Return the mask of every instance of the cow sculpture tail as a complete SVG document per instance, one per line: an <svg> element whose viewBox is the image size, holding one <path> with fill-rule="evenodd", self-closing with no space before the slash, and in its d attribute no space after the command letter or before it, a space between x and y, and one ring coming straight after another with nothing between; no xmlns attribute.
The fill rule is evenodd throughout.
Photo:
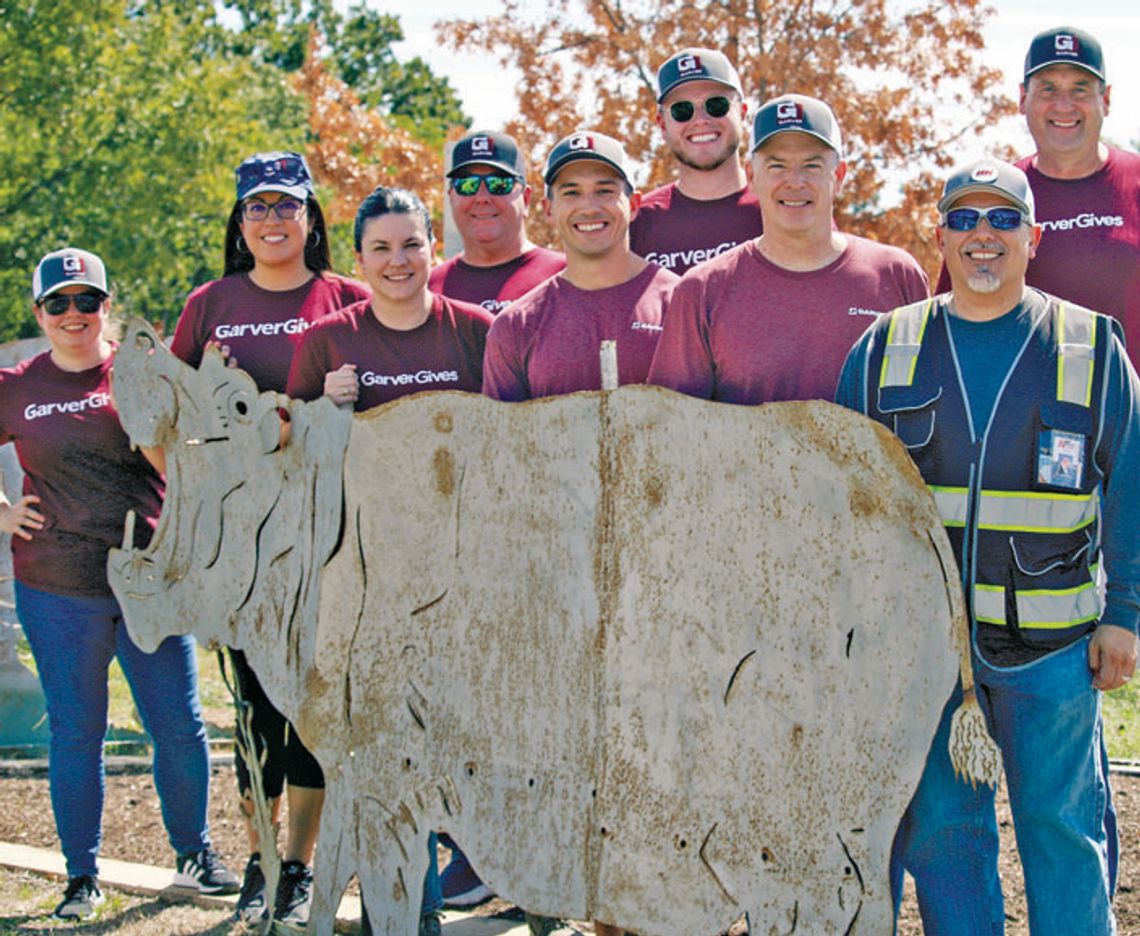
<svg viewBox="0 0 1140 936"><path fill-rule="evenodd" d="M952 717L949 741L950 760L956 775L975 786L980 782L995 787L1000 779L1002 763L1000 750L988 731L983 713L978 702L972 667L968 624L963 613L958 631L958 640L960 656L960 678L963 691L963 700Z"/></svg>

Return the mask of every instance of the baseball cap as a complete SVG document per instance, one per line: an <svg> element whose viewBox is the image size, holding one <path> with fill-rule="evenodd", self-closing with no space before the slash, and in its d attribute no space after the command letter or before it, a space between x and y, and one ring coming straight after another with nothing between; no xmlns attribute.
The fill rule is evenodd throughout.
<svg viewBox="0 0 1140 936"><path fill-rule="evenodd" d="M1028 179L1022 170L1011 164L991 158L985 158L962 166L955 170L947 180L937 207L939 213L944 213L964 195L979 192L997 193L1005 197L1018 208L1032 221L1035 215L1034 197Z"/></svg>
<svg viewBox="0 0 1140 936"><path fill-rule="evenodd" d="M702 48L687 48L675 54L661 65L657 73L658 104L677 86L695 80L705 80L720 83L734 90L743 98L743 92L740 78L737 71L724 54L714 49Z"/></svg>
<svg viewBox="0 0 1140 936"><path fill-rule="evenodd" d="M503 170L520 178L526 178L526 168L525 159L514 139L507 134L488 131L476 131L465 136L455 143L448 158L445 175L449 179L460 170L470 165L479 164L486 165Z"/></svg>
<svg viewBox="0 0 1140 936"><path fill-rule="evenodd" d="M1024 76L1026 80L1035 72L1054 64L1068 64L1087 70L1101 80L1106 81L1102 50L1099 42L1087 32L1069 27L1059 27L1039 33L1032 41L1025 59Z"/></svg>
<svg viewBox="0 0 1140 936"><path fill-rule="evenodd" d="M627 165L628 160L623 147L616 139L597 132L579 130L559 141L551 151L548 157L544 173L544 182L550 186L559 172L570 162L583 159L589 159L606 163L615 169L626 183L632 186Z"/></svg>
<svg viewBox="0 0 1140 936"><path fill-rule="evenodd" d="M834 114L829 106L821 100L798 94L786 94L763 104L754 115L751 151L753 152L773 136L782 132L795 131L806 133L819 139L831 148L842 158L843 148L841 132Z"/></svg>
<svg viewBox="0 0 1140 936"><path fill-rule="evenodd" d="M290 151L276 151L255 154L243 161L235 171L237 200L241 201L253 195L268 191L278 192L305 200L314 195L311 174L302 154Z"/></svg>
<svg viewBox="0 0 1140 936"><path fill-rule="evenodd" d="M47 254L39 262L34 272L32 289L33 299L37 303L63 288L74 285L86 285L98 290L105 295L109 295L105 267L102 260L95 254L77 248L67 247Z"/></svg>

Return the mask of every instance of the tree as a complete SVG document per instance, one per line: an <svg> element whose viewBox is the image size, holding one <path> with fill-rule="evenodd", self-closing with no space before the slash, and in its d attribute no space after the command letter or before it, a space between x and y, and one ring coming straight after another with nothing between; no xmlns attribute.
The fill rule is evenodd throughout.
<svg viewBox="0 0 1140 936"><path fill-rule="evenodd" d="M347 247L353 242L348 228L360 201L378 185L407 188L422 196L437 220L443 211L438 187L443 173L441 147L418 138L363 103L343 80L331 74L319 52L325 45L314 32L305 64L292 81L309 105L309 143L305 152L318 185L332 192L331 198L322 202L327 222L339 229L333 239L334 257L338 269L350 269L352 261Z"/></svg>
<svg viewBox="0 0 1140 936"><path fill-rule="evenodd" d="M230 0L225 5L240 20L240 29L233 35L233 48L291 73L300 72L309 56L310 34L314 31L324 37L319 52L326 70L346 84L365 107L376 109L420 138L440 146L453 125L469 126L461 101L447 79L434 74L428 64L418 57L404 64L398 61L391 46L405 38L397 16L372 10L359 0L342 14L331 0Z"/></svg>
<svg viewBox="0 0 1140 936"><path fill-rule="evenodd" d="M898 244L912 252L933 276L937 270L932 208L937 196L936 173L954 162L966 139L1016 109L1000 87L1001 73L981 63L982 25L992 12L975 0L916 0L906 6L886 0L722 0L699 4L676 0L553 0L538 17L528 17L522 0L504 0L502 14L483 20L453 20L436 27L439 37L453 48L484 48L521 72L518 119L507 128L527 143L536 169L555 140L579 127L590 127L620 138L633 158L649 165L647 188L665 181L671 174L669 155L653 127L655 70L668 55L689 45L721 48L738 67L747 93L759 103L786 92L805 93L825 100L834 108L847 140L849 171L840 206L841 227ZM884 211L888 180L901 179L901 204Z"/></svg>
<svg viewBox="0 0 1140 936"><path fill-rule="evenodd" d="M34 334L36 325L29 312L31 273L38 256L69 243L93 250L106 260L120 310L172 325L191 286L221 274L223 225L233 198L233 167L252 150L301 145L304 130L302 101L281 82L279 71L259 69L230 51L212 3L110 2L103 0L44 0L6 6L0 27L0 157L5 167L0 187L0 340Z"/></svg>

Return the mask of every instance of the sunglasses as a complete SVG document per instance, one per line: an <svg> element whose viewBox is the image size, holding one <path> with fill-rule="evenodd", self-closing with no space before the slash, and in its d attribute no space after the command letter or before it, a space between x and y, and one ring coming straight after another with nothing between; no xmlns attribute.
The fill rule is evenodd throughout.
<svg viewBox="0 0 1140 936"><path fill-rule="evenodd" d="M517 176L495 174L486 175L471 175L454 178L450 180L450 188L462 196L471 197L477 194L481 185L485 185L488 194L494 196L509 195L520 180Z"/></svg>
<svg viewBox="0 0 1140 936"><path fill-rule="evenodd" d="M707 98L703 103L704 112L710 117L715 118L723 117L730 111L732 101L725 96L718 95ZM669 112L673 120L679 123L687 122L694 117L696 109L694 102L687 100L679 100L669 106Z"/></svg>
<svg viewBox="0 0 1140 936"><path fill-rule="evenodd" d="M964 207L952 209L944 215L944 224L948 229L959 232L972 231L977 227L981 219L985 218L992 230L1009 231L1019 228L1025 221L1025 217L1020 210L1012 207L995 206L987 208Z"/></svg>
<svg viewBox="0 0 1140 936"><path fill-rule="evenodd" d="M78 312L85 314L93 314L98 312L106 298L104 294L97 292L83 292L72 295L54 295L42 300L39 304L46 314L53 316L60 316L67 312L72 303Z"/></svg>
<svg viewBox="0 0 1140 936"><path fill-rule="evenodd" d="M251 221L262 221L268 218L271 211L282 221L294 220L304 209L305 203L294 198L286 197L271 204L255 198L250 199L242 203L242 214L245 219Z"/></svg>

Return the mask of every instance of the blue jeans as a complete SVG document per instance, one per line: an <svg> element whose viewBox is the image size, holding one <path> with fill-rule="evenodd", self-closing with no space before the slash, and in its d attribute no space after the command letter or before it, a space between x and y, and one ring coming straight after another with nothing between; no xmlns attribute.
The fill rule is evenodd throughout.
<svg viewBox="0 0 1140 936"><path fill-rule="evenodd" d="M1030 929L1034 936L1108 936L1117 932L1111 904L1117 861L1116 821L1107 781L1107 756L1102 733L1101 693L1092 687L1087 638L1022 667L994 668L975 657L973 670L981 688L979 695L991 731L1002 751L1011 807L1024 874Z"/></svg>
<svg viewBox="0 0 1140 936"><path fill-rule="evenodd" d="M948 744L951 718L963 698L960 684L946 705L918 787L899 826L892 848L890 874L896 917L902 898L904 869L913 875L925 936L1000 936L1004 931L1004 907L998 872L999 839L994 807L994 790L986 785L971 786L969 782L957 778L949 761Z"/></svg>
<svg viewBox="0 0 1140 936"><path fill-rule="evenodd" d="M169 840L176 853L196 852L210 843L207 818L209 767L206 731L202 720L197 685L197 661L192 637L170 637L152 654L145 654L130 640L116 599L63 596L15 583L16 612L31 647L46 701L50 725L49 785L57 829L70 877L96 874L104 796L103 743L107 728L108 670L112 657L119 660L144 727L154 741L154 779Z"/></svg>

